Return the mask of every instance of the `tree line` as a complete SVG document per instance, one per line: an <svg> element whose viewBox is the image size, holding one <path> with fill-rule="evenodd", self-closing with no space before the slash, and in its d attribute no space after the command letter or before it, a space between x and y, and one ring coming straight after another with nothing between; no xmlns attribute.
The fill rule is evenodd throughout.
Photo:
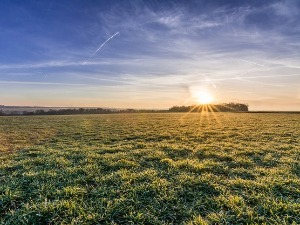
<svg viewBox="0 0 300 225"><path fill-rule="evenodd" d="M69 108L67 109L58 109L56 110L52 109L46 110L40 109L33 111L4 111L4 112L0 110L0 116L17 115L23 115L27 116L34 115L66 115L87 114L107 114L128 113L150 113L161 112L165 112L168 110L154 110L140 109L142 110L136 109L117 109L97 108Z"/></svg>
<svg viewBox="0 0 300 225"><path fill-rule="evenodd" d="M249 107L248 104L236 103L223 103L219 104L201 105L181 106L174 106L169 109L170 112L199 112L203 111L220 112L245 112L249 111Z"/></svg>
<svg viewBox="0 0 300 225"><path fill-rule="evenodd" d="M77 108L59 109L55 110L53 109L45 110L41 109L33 111L29 111L17 112L14 111L10 112L4 112L0 110L0 116L15 115L27 115L25 116L32 115L64 115L87 114L105 114L128 113L155 113L178 112L199 112L203 111L220 112L248 112L248 104L234 103L223 103L221 104L202 105L180 106L174 106L166 110L153 110L141 109L143 110L137 109L118 109L96 108Z"/></svg>

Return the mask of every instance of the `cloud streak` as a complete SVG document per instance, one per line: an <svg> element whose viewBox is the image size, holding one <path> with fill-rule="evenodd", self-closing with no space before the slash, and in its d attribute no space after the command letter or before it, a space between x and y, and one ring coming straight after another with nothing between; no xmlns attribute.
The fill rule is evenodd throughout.
<svg viewBox="0 0 300 225"><path fill-rule="evenodd" d="M98 50L99 52L103 46L113 38L120 33L118 32L115 33L115 34L110 37L104 42L100 45L98 49L92 54L90 56L86 61L81 64L84 65L89 61L91 60L93 56L97 54Z"/></svg>
<svg viewBox="0 0 300 225"><path fill-rule="evenodd" d="M58 86L56 85L61 86L86 86L86 84L78 84L66 83L50 82L35 82L19 81L6 81L0 80L0 84L11 84L28 85L51 85Z"/></svg>

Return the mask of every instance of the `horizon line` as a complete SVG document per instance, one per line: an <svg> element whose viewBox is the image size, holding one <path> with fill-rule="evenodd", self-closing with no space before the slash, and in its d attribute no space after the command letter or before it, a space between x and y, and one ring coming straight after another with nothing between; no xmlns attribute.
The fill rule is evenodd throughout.
<svg viewBox="0 0 300 225"><path fill-rule="evenodd" d="M143 110L166 110L166 111L170 109L170 107L166 108L145 108L125 107L115 107L95 106L39 106L19 105L0 105L0 108L4 107L15 108L58 108L94 108L113 109L124 109ZM250 110L246 111L241 111L246 113L249 112L257 113L270 112L275 112L273 113L279 112L284 113L293 112L300 113L300 110ZM227 104L225 103L217 103L213 104L192 104L195 105L208 105ZM248 104L246 103L237 103L240 104ZM186 105L181 105L184 106ZM191 106L193 105L188 105Z"/></svg>

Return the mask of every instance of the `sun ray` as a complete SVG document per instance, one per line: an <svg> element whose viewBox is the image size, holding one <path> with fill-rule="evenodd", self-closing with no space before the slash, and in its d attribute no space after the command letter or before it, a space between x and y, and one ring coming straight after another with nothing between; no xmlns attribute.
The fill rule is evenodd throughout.
<svg viewBox="0 0 300 225"><path fill-rule="evenodd" d="M216 116L215 110L218 110L217 107L216 107L213 105L208 105L208 106L211 111L212 116L213 116L218 124L219 126L221 124L219 120L218 119L217 114Z"/></svg>

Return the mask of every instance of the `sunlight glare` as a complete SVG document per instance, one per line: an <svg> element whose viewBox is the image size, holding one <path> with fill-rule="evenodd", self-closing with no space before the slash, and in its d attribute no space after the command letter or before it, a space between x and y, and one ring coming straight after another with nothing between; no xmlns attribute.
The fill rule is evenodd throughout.
<svg viewBox="0 0 300 225"><path fill-rule="evenodd" d="M213 97L209 92L205 91L200 91L196 93L195 96L197 102L201 104L209 104L213 101Z"/></svg>

